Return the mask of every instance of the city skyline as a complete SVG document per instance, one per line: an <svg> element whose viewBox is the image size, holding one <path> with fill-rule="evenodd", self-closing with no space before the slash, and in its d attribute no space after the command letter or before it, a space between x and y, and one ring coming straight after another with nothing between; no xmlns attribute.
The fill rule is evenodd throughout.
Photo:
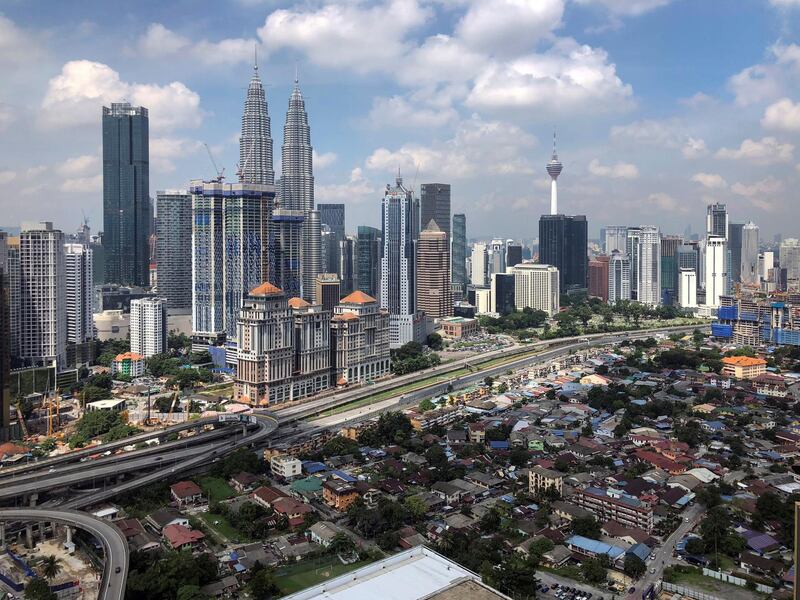
<svg viewBox="0 0 800 600"><path fill-rule="evenodd" d="M150 109L152 123L150 196L158 189L185 187L190 179L216 175L202 143L206 141L231 182L235 177L242 102L258 44L260 72L275 120L284 117L282 99L289 95L298 64L315 132L316 201L348 204L348 233L361 224L378 225L381 189L399 168L408 182L447 181L453 185L453 211L476 215L469 237L503 235L525 240L535 236L520 217L547 213L550 181L541 166L547 160L553 124L559 130L559 152L567 173L559 180L561 203L568 214L587 214L594 238L608 208L624 211L631 225L650 221L666 232L681 232L689 221L694 231L703 231L698 209L716 200L726 203L735 222L755 221L767 240L782 229L782 216L796 217L789 193L799 176L795 169L797 65L790 10L775 2L748 0L727 12L670 0L636 3L635 8L604 0L548 0L529 10L512 1L514 19L489 18L479 2L449 6L413 0L353 3L329 2L294 9L289 3L233 2L227 6L231 22L220 30L159 5L148 6L146 21L133 17L112 22L106 10L67 13L57 6L44 17L11 5L0 18L0 28L11 42L0 50L10 83L0 95L0 122L10 150L0 150L0 181L19 202L10 203L3 226L50 217L63 231L74 231L82 208L96 233L101 227L99 135L91 126L103 105L124 99ZM337 18L361 25L393 23L386 47L375 56L361 57L348 33L336 30ZM315 17L322 18L318 37L303 37L301 27ZM678 74L677 67L690 56L703 58L693 73ZM509 33L524 25L531 42L520 46ZM656 27L663 35L652 52L643 42ZM696 29L713 16L718 26L707 36ZM702 52L704 48L730 45L737 40L730 54ZM462 55L461 69L449 68L448 55ZM670 53L662 50L679 36L684 43ZM70 35L47 35L70 25ZM655 72L676 74L656 82ZM549 77L530 75L539 66ZM560 81L561 91L547 84Z"/></svg>

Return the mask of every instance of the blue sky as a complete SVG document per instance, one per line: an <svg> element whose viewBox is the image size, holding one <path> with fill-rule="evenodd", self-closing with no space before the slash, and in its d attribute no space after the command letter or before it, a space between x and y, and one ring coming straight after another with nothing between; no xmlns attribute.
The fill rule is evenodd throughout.
<svg viewBox="0 0 800 600"><path fill-rule="evenodd" d="M754 220L765 236L795 234L800 212L795 195L800 174L800 0L304 0L191 0L131 3L6 0L0 3L0 186L4 225L49 218L68 231L76 228L84 210L94 230L101 228L100 106L124 98L151 110L151 190L185 187L190 179L214 175L203 142L210 144L218 164L235 174L242 106L256 44L268 98L276 150L280 149L285 111L296 66L312 123L317 202L346 202L348 229L379 222L381 190L400 168L407 183L442 181L453 184L453 210L467 212L469 236L535 238L538 215L548 207L549 186L544 166L549 158L552 129L557 126L563 170L558 197L562 211L588 214L592 234L605 224L655 224L670 233L701 229L707 202L728 202L732 221Z"/></svg>

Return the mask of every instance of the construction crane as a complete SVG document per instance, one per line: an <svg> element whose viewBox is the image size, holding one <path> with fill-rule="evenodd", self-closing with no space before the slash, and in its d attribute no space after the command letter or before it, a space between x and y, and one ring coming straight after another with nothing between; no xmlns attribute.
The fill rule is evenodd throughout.
<svg viewBox="0 0 800 600"><path fill-rule="evenodd" d="M213 181L217 183L221 183L224 179L224 175L225 167L221 170L218 169L217 165L210 148L208 144L204 143L206 149L209 157L216 173L216 177Z"/></svg>
<svg viewBox="0 0 800 600"><path fill-rule="evenodd" d="M52 396L49 397L47 401L47 436L50 437L53 435L53 422L56 418L58 422L57 424L60 429L61 424L60 413L60 403L61 397L60 392L60 388L56 388ZM55 407L55 413L52 411Z"/></svg>
<svg viewBox="0 0 800 600"><path fill-rule="evenodd" d="M175 391L173 395L172 401L170 407L167 417L162 419L161 423L171 423L173 414L178 398L179 392Z"/></svg>
<svg viewBox="0 0 800 600"><path fill-rule="evenodd" d="M239 165L237 171L237 176L240 182L243 180L243 175L249 163L251 157L254 150L255 143L255 139L254 137L247 152L244 163Z"/></svg>

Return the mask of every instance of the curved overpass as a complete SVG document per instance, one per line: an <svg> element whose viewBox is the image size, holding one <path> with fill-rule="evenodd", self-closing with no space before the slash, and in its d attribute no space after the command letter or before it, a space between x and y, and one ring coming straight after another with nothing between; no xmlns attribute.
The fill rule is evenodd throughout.
<svg viewBox="0 0 800 600"><path fill-rule="evenodd" d="M58 509L29 508L31 509L0 509L0 521L19 521L54 522L82 529L92 534L103 546L105 557L105 563L98 596L99 600L120 600L124 598L128 567L129 551L127 541L123 534L112 524L79 511Z"/></svg>

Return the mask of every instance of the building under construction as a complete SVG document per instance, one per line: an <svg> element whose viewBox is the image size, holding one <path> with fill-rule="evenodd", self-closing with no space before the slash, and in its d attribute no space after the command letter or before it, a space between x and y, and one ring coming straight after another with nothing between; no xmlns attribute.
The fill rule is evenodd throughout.
<svg viewBox="0 0 800 600"><path fill-rule="evenodd" d="M711 325L713 337L728 339L734 344L755 346L763 344L800 346L800 294L775 294L769 297L749 297L721 296L716 322Z"/></svg>

